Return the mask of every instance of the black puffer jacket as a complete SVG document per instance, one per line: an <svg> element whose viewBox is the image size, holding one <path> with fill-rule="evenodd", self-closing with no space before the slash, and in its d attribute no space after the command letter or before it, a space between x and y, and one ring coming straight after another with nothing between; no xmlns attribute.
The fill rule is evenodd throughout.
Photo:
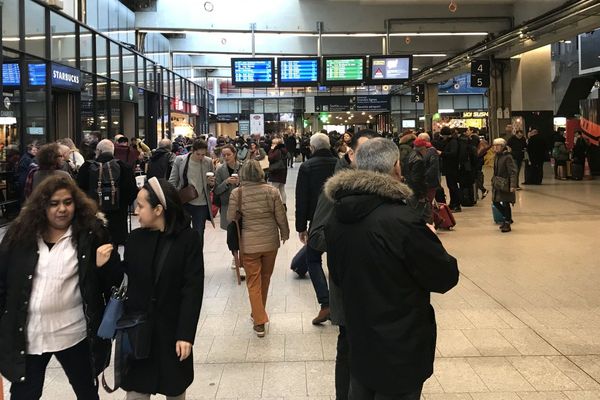
<svg viewBox="0 0 600 400"><path fill-rule="evenodd" d="M174 154L170 151L166 149L162 148L158 148L152 155L149 161L147 173L147 178L149 179L153 177L167 179L169 179L173 163L175 158Z"/></svg>
<svg viewBox="0 0 600 400"><path fill-rule="evenodd" d="M320 193L326 180L331 177L334 173L338 158L333 156L329 149L322 149L314 152L309 160L305 162L300 166L296 186L296 232L303 232L307 230L308 222L311 221L315 211Z"/></svg>
<svg viewBox="0 0 600 400"><path fill-rule="evenodd" d="M417 212L406 204L406 199L412 194L408 187L387 175L358 170L339 172L326 183L324 193L334 203L334 211L325 228L327 247L328 265L334 281L342 287L350 354L350 368L352 376L371 390L391 395L415 391L432 374L436 340L436 325L434 311L430 303L430 292L446 292L457 284L459 275L456 260L448 254L437 237L424 223Z"/></svg>
<svg viewBox="0 0 600 400"><path fill-rule="evenodd" d="M13 382L25 380L27 346L26 339L26 328L28 316L27 304L31 296L34 274L39 256L37 242L33 240L28 242L19 242L7 247L4 240L0 246L0 374ZM98 338L96 334L104 313L105 299L109 299L111 287L119 285L122 275L118 268L107 265L102 268L96 268L96 249L101 245L109 242L108 232L98 223L97 229L80 233L77 242L79 280L87 326L87 338L91 351L91 362L95 373L94 378L106 368L110 361L111 345L110 341ZM119 259L116 249L112 256L113 260Z"/></svg>
<svg viewBox="0 0 600 400"><path fill-rule="evenodd" d="M414 193L414 197L417 201L426 197L427 193L426 170L423 156L415 150L413 150L408 157L405 165L403 174L406 180L406 183Z"/></svg>

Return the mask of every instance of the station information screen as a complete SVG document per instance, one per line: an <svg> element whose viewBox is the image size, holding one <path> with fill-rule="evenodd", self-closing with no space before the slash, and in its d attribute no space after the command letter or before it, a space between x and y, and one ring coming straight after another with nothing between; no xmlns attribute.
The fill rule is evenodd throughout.
<svg viewBox="0 0 600 400"><path fill-rule="evenodd" d="M46 81L46 64L28 64L29 72L29 84L33 86L41 86L45 85Z"/></svg>
<svg viewBox="0 0 600 400"><path fill-rule="evenodd" d="M3 86L20 86L20 71L18 63L4 63L2 66L2 80Z"/></svg>
<svg viewBox="0 0 600 400"><path fill-rule="evenodd" d="M337 84L341 85L352 84L359 84L363 82L365 77L365 57L324 57L323 61L324 69L324 83L327 85L333 85Z"/></svg>
<svg viewBox="0 0 600 400"><path fill-rule="evenodd" d="M232 77L233 85L241 87L266 87L274 85L274 58L233 58L231 61Z"/></svg>
<svg viewBox="0 0 600 400"><path fill-rule="evenodd" d="M370 74L369 79L370 83L379 84L392 84L401 83L410 79L412 68L412 57L408 56L397 57L383 56L370 56Z"/></svg>
<svg viewBox="0 0 600 400"><path fill-rule="evenodd" d="M320 70L320 62L319 58L278 58L278 82L279 86L316 86L319 84Z"/></svg>

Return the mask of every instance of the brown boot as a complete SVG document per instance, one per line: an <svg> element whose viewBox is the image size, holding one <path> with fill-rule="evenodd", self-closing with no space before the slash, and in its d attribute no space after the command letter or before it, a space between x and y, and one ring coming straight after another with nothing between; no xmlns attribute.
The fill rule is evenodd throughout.
<svg viewBox="0 0 600 400"><path fill-rule="evenodd" d="M312 324L315 325L319 325L325 322L330 319L330 310L328 306L321 308L317 317L312 320Z"/></svg>

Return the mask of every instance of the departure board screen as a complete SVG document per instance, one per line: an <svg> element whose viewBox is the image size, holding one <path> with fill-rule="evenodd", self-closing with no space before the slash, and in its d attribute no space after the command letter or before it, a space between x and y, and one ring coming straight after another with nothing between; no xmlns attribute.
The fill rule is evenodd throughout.
<svg viewBox="0 0 600 400"><path fill-rule="evenodd" d="M323 62L325 75L324 80L326 85L345 84L359 84L364 81L365 61L365 57L324 57Z"/></svg>
<svg viewBox="0 0 600 400"><path fill-rule="evenodd" d="M369 79L370 83L389 83L387 84L401 83L406 80L410 79L412 70L412 57L410 56L397 57L381 56L370 56L370 74Z"/></svg>
<svg viewBox="0 0 600 400"><path fill-rule="evenodd" d="M33 86L40 86L45 85L46 81L46 64L28 64L29 72L29 84Z"/></svg>
<svg viewBox="0 0 600 400"><path fill-rule="evenodd" d="M265 87L274 85L274 58L253 58L235 59L235 58L231 60L232 77L233 85L241 87Z"/></svg>
<svg viewBox="0 0 600 400"><path fill-rule="evenodd" d="M320 62L319 58L278 58L278 82L279 86L317 86L319 82L320 72Z"/></svg>
<svg viewBox="0 0 600 400"><path fill-rule="evenodd" d="M2 78L3 86L20 86L20 71L18 63L4 63L2 66Z"/></svg>

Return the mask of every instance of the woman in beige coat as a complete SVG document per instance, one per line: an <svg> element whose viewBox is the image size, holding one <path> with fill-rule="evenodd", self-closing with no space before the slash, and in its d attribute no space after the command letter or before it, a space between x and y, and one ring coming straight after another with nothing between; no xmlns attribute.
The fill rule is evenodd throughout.
<svg viewBox="0 0 600 400"><path fill-rule="evenodd" d="M235 218L237 209L241 210L243 217L241 252L241 258L246 274L246 279L250 300L255 331L258 337L265 337L265 325L269 320L265 309L270 280L273 272L277 253L281 241L285 242L289 237L289 226L279 191L264 181L264 173L257 161L248 159L243 165L240 171L241 187L234 189L231 193L227 215L230 222Z"/></svg>

